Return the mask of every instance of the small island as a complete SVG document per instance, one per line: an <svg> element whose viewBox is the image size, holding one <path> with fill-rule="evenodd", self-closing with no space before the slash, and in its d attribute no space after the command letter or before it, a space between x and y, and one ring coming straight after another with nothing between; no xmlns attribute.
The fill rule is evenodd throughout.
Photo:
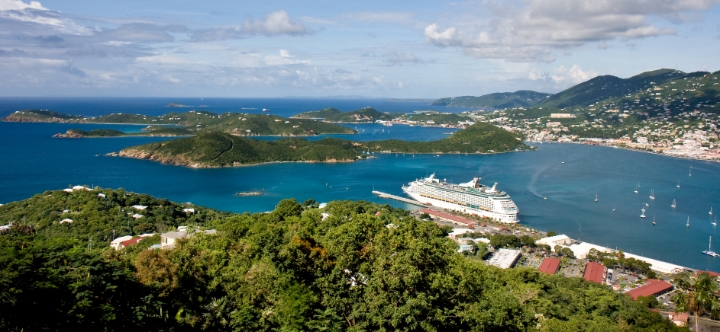
<svg viewBox="0 0 720 332"><path fill-rule="evenodd" d="M530 149L518 136L505 130L486 123L477 123L444 139L428 142L412 142L393 139L380 141L358 142L334 138L327 138L316 141L310 141L298 138L288 138L275 141L260 141L218 132L207 132L196 136L163 142L151 143L124 149L117 153L108 155L151 160L165 164L191 167L196 168L227 167L274 162L351 162L361 159L366 159L372 153L397 153L458 154L497 153Z"/></svg>
<svg viewBox="0 0 720 332"><path fill-rule="evenodd" d="M321 134L356 134L355 130L340 125L311 120L283 118L279 116L264 114L232 113L217 114L212 112L192 110L184 113L170 113L156 117L139 114L114 113L98 117L85 117L68 115L46 110L22 110L9 115L2 121L11 122L27 122L48 123L52 122L90 124L135 124L150 125L152 129L144 134L125 134L117 135L174 136L193 135L205 132L222 132L237 136L313 136Z"/></svg>
<svg viewBox="0 0 720 332"><path fill-rule="evenodd" d="M185 105L175 102L173 102L168 104L167 103L166 107L170 108L174 108L191 107L189 106Z"/></svg>
<svg viewBox="0 0 720 332"><path fill-rule="evenodd" d="M390 121L401 114L382 113L371 107L367 107L362 109L346 112L344 112L335 108L327 108L320 110L301 113L294 116L291 118L304 119L316 119L331 123L373 123L379 120L386 121Z"/></svg>

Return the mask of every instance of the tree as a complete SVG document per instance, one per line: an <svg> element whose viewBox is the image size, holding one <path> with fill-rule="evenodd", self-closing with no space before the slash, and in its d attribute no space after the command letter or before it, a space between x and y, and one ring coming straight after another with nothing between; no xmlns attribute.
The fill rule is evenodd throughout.
<svg viewBox="0 0 720 332"><path fill-rule="evenodd" d="M546 235L548 236L546 237L550 237L558 235L557 232L553 231L548 231Z"/></svg>

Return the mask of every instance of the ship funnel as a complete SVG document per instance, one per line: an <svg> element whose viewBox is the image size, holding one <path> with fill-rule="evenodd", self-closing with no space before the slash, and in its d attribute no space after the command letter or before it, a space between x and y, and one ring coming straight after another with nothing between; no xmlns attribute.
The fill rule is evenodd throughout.
<svg viewBox="0 0 720 332"><path fill-rule="evenodd" d="M490 193L494 193L497 192L496 188L498 183L496 181L493 186L486 192Z"/></svg>

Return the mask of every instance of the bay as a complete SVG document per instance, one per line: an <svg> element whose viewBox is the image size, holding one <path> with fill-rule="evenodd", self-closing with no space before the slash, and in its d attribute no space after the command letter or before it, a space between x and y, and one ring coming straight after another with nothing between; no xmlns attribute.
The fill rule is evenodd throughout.
<svg viewBox="0 0 720 332"><path fill-rule="evenodd" d="M0 123L0 204L20 200L45 191L80 184L119 188L233 212L259 212L272 210L280 199L293 197L300 201L312 198L320 202L340 199L365 200L407 208L413 208L402 203L378 198L370 193L374 189L402 196L402 184L435 172L439 178L454 182L464 182L480 175L484 184L499 183L499 188L509 193L520 209L521 224L534 228L564 233L574 238L698 269L720 270L720 260L699 253L707 247L708 236L718 236L717 228L711 225L714 216L707 214L711 207L719 209L720 163L686 160L612 148L572 144L540 144L537 151L488 155L378 155L377 159L340 164L304 163L281 163L222 169L194 169L162 165L149 161L97 156L129 146L168 139L140 137L77 139L52 139L53 134L77 127L84 129L107 128L129 131L140 127L131 125L88 125ZM366 99L237 99L89 98L1 98L0 117L24 108L48 108L59 112L91 116L117 112L156 115L174 111L184 112L193 108L165 108L167 103L176 101L186 105L207 105L210 111L260 112L266 107L274 114L285 116L330 106L349 110L371 105L381 111L402 112L431 108L424 102L394 102ZM356 140L395 138L414 140L432 140L446 137L447 129L400 126L350 125L361 132L357 135L334 135ZM236 197L236 191L264 190L266 194L258 197ZM644 203L648 204L645 220L639 217ZM656 200L649 199L651 188L655 191ZM677 200L677 209L670 208L673 199ZM638 195L633 192L638 181L640 186ZM684 225L689 216L691 221L690 228ZM464 109L436 109L459 112ZM657 226L651 224L654 215Z"/></svg>

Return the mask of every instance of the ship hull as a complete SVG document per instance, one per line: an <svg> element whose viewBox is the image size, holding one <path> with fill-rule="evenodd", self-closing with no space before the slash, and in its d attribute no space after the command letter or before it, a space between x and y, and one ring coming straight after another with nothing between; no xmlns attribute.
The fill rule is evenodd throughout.
<svg viewBox="0 0 720 332"><path fill-rule="evenodd" d="M518 223L517 214L508 214L504 215L496 212L477 209L466 206L451 203L423 196L419 193L411 192L406 189L408 188L403 188L406 194L418 201L424 204L469 214L474 214L483 217L487 217L493 220L505 223Z"/></svg>

